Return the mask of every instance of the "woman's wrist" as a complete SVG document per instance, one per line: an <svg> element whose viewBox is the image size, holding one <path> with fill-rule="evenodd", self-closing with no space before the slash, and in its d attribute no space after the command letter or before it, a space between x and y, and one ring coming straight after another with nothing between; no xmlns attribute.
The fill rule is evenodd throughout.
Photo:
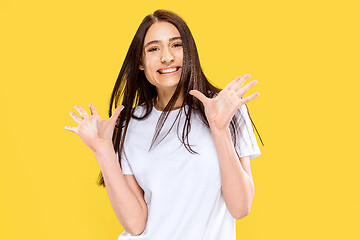
<svg viewBox="0 0 360 240"><path fill-rule="evenodd" d="M228 128L218 128L211 125L210 124L210 128L211 134L220 135L218 134L222 135L220 134L226 134L230 132L230 129Z"/></svg>
<svg viewBox="0 0 360 240"><path fill-rule="evenodd" d="M92 149L96 157L97 156L107 154L110 152L114 152L113 143L111 142L104 142L102 143L97 145L96 148Z"/></svg>

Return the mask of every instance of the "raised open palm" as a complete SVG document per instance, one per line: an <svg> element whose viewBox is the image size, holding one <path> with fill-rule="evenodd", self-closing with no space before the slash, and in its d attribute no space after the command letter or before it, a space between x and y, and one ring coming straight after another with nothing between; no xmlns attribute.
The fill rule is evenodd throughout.
<svg viewBox="0 0 360 240"><path fill-rule="evenodd" d="M259 93L254 93L247 97L243 98L241 97L252 87L258 83L255 79L242 88L242 86L247 79L251 77L251 74L247 74L242 77L241 76L236 78L228 84L226 86L215 98L208 98L202 93L197 90L191 90L190 94L194 96L202 102L204 106L206 116L211 128L224 129L228 128L232 118L238 108L242 105L259 96Z"/></svg>
<svg viewBox="0 0 360 240"><path fill-rule="evenodd" d="M96 151L100 148L105 144L112 144L112 138L115 125L117 119L120 113L124 107L123 105L118 106L115 110L113 114L109 119L105 120L101 118L96 109L92 104L88 104L91 111L91 116L79 105L75 105L74 107L79 113L81 117L79 117L75 112L70 112L71 117L80 125L77 127L65 126L65 130L66 129L75 133L80 136L84 143L94 151Z"/></svg>

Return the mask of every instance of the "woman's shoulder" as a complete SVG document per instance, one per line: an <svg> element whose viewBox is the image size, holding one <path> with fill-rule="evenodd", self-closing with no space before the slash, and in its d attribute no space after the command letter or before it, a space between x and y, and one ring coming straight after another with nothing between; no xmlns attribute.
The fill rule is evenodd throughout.
<svg viewBox="0 0 360 240"><path fill-rule="evenodd" d="M147 114L147 108L149 107L151 111L151 106L147 106L146 102L144 103L139 104L132 109L132 114L131 118L137 120L142 120L143 118L147 118L151 113L152 111L149 112L149 114ZM141 119L138 119L139 118Z"/></svg>
<svg viewBox="0 0 360 240"><path fill-rule="evenodd" d="M140 104L134 107L133 109L133 113L136 114L137 117L139 114L144 114L142 113L146 112L146 103L141 103L143 104Z"/></svg>

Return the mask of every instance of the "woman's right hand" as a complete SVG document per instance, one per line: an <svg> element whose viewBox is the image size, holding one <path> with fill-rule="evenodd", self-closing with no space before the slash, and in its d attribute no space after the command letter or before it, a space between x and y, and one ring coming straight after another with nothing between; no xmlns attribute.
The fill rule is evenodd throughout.
<svg viewBox="0 0 360 240"><path fill-rule="evenodd" d="M70 112L71 117L80 125L77 127L65 126L65 129L73 132L79 135L79 137L83 140L85 144L89 147L95 152L104 145L109 144L112 146L112 138L116 121L121 112L124 107L123 105L118 106L115 110L112 116L108 120L103 120L93 105L89 103L89 107L91 111L91 115L88 114L83 108L78 105L73 106L79 113L81 117L79 117L75 112Z"/></svg>

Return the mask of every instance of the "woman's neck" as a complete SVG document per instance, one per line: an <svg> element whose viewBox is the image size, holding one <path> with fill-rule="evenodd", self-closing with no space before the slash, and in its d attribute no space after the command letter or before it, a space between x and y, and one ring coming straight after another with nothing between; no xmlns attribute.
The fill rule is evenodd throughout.
<svg viewBox="0 0 360 240"><path fill-rule="evenodd" d="M157 110L162 111L163 111L170 100L172 96L172 93L171 95L169 94L165 96L160 94L158 94L154 101L154 106ZM180 108L181 108L182 104L184 100L183 94L181 93L176 101L176 102L172 109L170 110L174 110Z"/></svg>

